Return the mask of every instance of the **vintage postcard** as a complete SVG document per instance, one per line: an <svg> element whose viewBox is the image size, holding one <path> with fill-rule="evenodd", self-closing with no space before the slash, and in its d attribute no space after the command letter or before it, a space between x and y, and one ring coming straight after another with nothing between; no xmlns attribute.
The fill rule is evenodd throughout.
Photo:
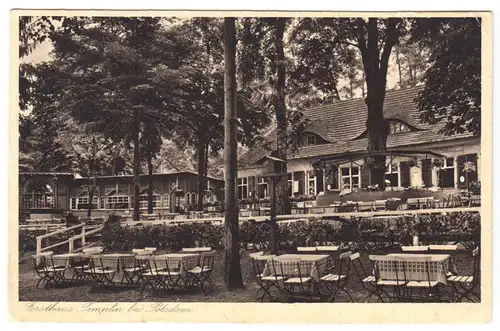
<svg viewBox="0 0 500 331"><path fill-rule="evenodd" d="M11 10L10 199L10 224L9 279L11 315L17 320L63 322L132 321L275 323L360 323L487 322L491 320L492 286L491 204L492 176L492 14L487 12L274 12Z"/></svg>

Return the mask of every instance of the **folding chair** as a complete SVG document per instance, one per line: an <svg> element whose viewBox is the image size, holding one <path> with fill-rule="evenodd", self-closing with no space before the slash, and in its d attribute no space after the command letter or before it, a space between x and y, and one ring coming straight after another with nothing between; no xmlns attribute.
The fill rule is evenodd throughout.
<svg viewBox="0 0 500 331"><path fill-rule="evenodd" d="M118 257L114 256L98 255L92 255L90 258L90 265L89 269L84 271L85 273L90 274L92 281L92 286L91 290L96 287L117 286L113 281L114 277L118 270Z"/></svg>
<svg viewBox="0 0 500 331"><path fill-rule="evenodd" d="M180 270L181 266L181 258L172 258L165 256L154 256L153 259L154 268L155 272L153 276L154 280L154 284L156 285L155 292L157 294L159 290L163 288L166 291L179 287L179 283L183 280Z"/></svg>
<svg viewBox="0 0 500 331"><path fill-rule="evenodd" d="M130 285L134 285L138 284L142 272L145 271L145 266L139 262L141 260L137 260L135 256L124 256L119 258L119 262L121 269L123 275L122 276L121 282Z"/></svg>
<svg viewBox="0 0 500 331"><path fill-rule="evenodd" d="M286 277L283 283L285 292L289 298L294 299L298 296L305 296L306 303L312 297L311 288L316 281L307 273L310 269L313 263L307 261L303 261L299 259L280 259L278 266L280 269L280 275Z"/></svg>
<svg viewBox="0 0 500 331"><path fill-rule="evenodd" d="M270 255L264 256L262 252L257 252L256 255L251 255L252 268L256 277L259 288L256 294L257 299L259 299L262 303L267 296L271 302L276 300L276 296L272 295L271 291L273 288L278 289L276 282L276 277L271 271L269 275L264 275L264 270L261 269L262 263L263 261L267 261L267 263L271 263L268 261L276 256ZM283 277L280 276L280 279L283 280Z"/></svg>
<svg viewBox="0 0 500 331"><path fill-rule="evenodd" d="M66 265L55 265L52 259L53 251L47 252L32 256L34 263L35 269L39 279L36 285L37 289L41 282L44 282L44 288L48 288L52 284L54 285L66 282L65 273L67 269L68 269Z"/></svg>
<svg viewBox="0 0 500 331"><path fill-rule="evenodd" d="M458 302L462 302L465 298L472 302L477 302L470 296L473 296L480 300L480 296L473 292L479 283L480 279L480 262L479 247L477 247L473 250L472 254L474 262L473 263L473 271L472 275L468 276L460 275L456 275L448 277L447 280L451 285L455 295L455 293L459 296L453 301Z"/></svg>
<svg viewBox="0 0 500 331"><path fill-rule="evenodd" d="M153 295L156 296L156 286L155 279L157 275L156 270L153 263L151 262L152 256L148 254L141 254L134 256L139 266L140 265L142 269L139 273L138 278L138 282L140 281L142 283L141 290L141 295L146 287L150 287L153 291Z"/></svg>
<svg viewBox="0 0 500 331"><path fill-rule="evenodd" d="M335 301L335 298L338 292L342 292L348 295L350 302L354 302L353 301L351 294L345 289L348 279L350 268L350 257L353 253L350 251L341 254L332 268L330 273L320 278L320 285L324 285L330 296L328 301L333 302Z"/></svg>
<svg viewBox="0 0 500 331"><path fill-rule="evenodd" d="M365 297L363 301L366 302L374 295L378 297L382 301L381 296L380 289L376 285L376 280L374 275L369 275L363 265L360 258L360 252L353 254L349 257L354 270L362 286L365 290L370 293Z"/></svg>
<svg viewBox="0 0 500 331"><path fill-rule="evenodd" d="M428 301L439 301L439 295L438 288L439 282L431 277L431 258L425 256L419 257L415 257L411 257L397 258L396 259L402 267L405 283L405 292L409 299L413 299L413 290L418 289L420 293L420 297ZM424 277L418 276L414 276L415 273L424 273ZM415 278L426 278L416 280Z"/></svg>
<svg viewBox="0 0 500 331"><path fill-rule="evenodd" d="M406 281L400 277L404 277L403 274L401 264L398 264L396 259L394 257L384 256L370 255L369 258L374 264L374 275L376 280L374 284L378 288L379 298L376 302L382 301L383 303L382 294L386 295L390 300L397 300L401 297L402 289L406 285ZM385 288L391 288L393 292L393 296L389 295ZM388 274L391 276L385 278L381 278L381 273Z"/></svg>
<svg viewBox="0 0 500 331"><path fill-rule="evenodd" d="M199 286L203 294L206 294L204 284L208 283L213 290L215 290L215 286L210 278L214 267L214 263L216 254L216 251L209 252L202 252L200 259L200 265L192 269L188 270L188 275L189 283L194 286Z"/></svg>

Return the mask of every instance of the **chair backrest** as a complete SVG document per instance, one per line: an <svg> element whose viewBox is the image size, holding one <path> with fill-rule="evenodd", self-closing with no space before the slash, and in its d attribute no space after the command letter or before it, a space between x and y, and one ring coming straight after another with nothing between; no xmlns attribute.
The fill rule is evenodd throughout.
<svg viewBox="0 0 500 331"><path fill-rule="evenodd" d="M205 252L201 253L200 260L200 266L203 267L209 267L207 268L213 269L213 267L216 255L216 251L212 251L208 252Z"/></svg>
<svg viewBox="0 0 500 331"><path fill-rule="evenodd" d="M297 252L316 252L317 250L317 248L315 247L297 247Z"/></svg>
<svg viewBox="0 0 500 331"><path fill-rule="evenodd" d="M126 269L124 268L129 268L134 267L137 265L137 261L135 257L136 256L124 256L119 258L119 262L122 270Z"/></svg>
<svg viewBox="0 0 500 331"><path fill-rule="evenodd" d="M91 264L94 269L97 268L107 269L118 270L119 264L119 258L120 257L111 255L113 256L98 254L96 254L91 256Z"/></svg>
<svg viewBox="0 0 500 331"><path fill-rule="evenodd" d="M169 272L172 271L179 270L180 268L181 259L179 258L173 258L162 255L158 256L153 256L152 258L153 262L153 266L152 267L156 272L163 271Z"/></svg>
<svg viewBox="0 0 500 331"><path fill-rule="evenodd" d="M351 250L340 254L334 266L336 274L341 275L348 275L350 270L350 264L351 260L350 257L352 254Z"/></svg>
<svg viewBox="0 0 500 331"><path fill-rule="evenodd" d="M480 276L480 257L479 255L480 251L479 247L476 247L472 252L474 262L473 265L473 282L475 283L479 282Z"/></svg>
<svg viewBox="0 0 500 331"><path fill-rule="evenodd" d="M429 246L401 246L401 250L404 252L421 253L426 252L429 250Z"/></svg>

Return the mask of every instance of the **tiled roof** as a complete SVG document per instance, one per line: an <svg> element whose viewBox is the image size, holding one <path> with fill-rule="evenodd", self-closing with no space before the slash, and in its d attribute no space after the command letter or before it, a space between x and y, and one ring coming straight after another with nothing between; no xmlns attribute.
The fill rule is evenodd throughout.
<svg viewBox="0 0 500 331"><path fill-rule="evenodd" d="M299 148L297 152L289 154L288 159L303 158L343 153L349 151L359 151L366 150L368 145L366 138L356 139L366 131L367 108L364 99L360 98L314 107L301 112L311 121L306 131L314 132L331 143ZM438 133L443 124L432 125L421 123L419 119L420 112L413 101L422 87L415 87L410 89L387 91L384 103L384 118L398 120L408 124L416 131L395 134L388 137L387 147L392 147L414 145L436 141L450 140L472 136L471 134L466 133L458 135L446 136ZM240 158L240 165L243 166L252 164L271 152L261 147L251 149ZM265 138L271 142L272 151L276 145L276 135L273 129Z"/></svg>

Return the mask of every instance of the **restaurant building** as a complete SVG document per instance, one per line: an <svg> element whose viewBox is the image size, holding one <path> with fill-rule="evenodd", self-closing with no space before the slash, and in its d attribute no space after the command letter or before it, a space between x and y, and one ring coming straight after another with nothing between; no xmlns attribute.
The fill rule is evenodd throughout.
<svg viewBox="0 0 500 331"><path fill-rule="evenodd" d="M19 172L19 204L20 214L32 218L43 218L49 215L60 215L67 211L71 211L76 215L82 217L87 216L87 209L90 202L87 187L88 178L84 178L72 173L38 172ZM193 209L198 200L197 173L186 171L182 172L159 173L153 174L153 213L159 215L170 213L178 213ZM106 216L112 213L123 215L132 215L133 211L134 189L133 176L125 174L110 176L102 176L97 178L97 188L94 193L92 204L92 217ZM222 197L223 181L212 177L207 177L206 189L203 197L204 203L214 203ZM140 175L140 208L143 213L147 213L148 185L148 175Z"/></svg>
<svg viewBox="0 0 500 331"><path fill-rule="evenodd" d="M422 188L433 190L457 191L466 188L469 183L479 180L480 158L480 137L475 137L469 133L462 133L448 136L440 133L445 123L433 124L424 124L419 119L419 111L413 100L421 88L387 91L384 105L384 116L390 123L390 134L387 141L387 150L394 153L386 159L386 190L402 190L406 188ZM349 157L349 155L361 155L368 145L366 128L367 108L364 99L360 98L315 107L301 111L309 121L307 127L299 138L298 150L289 152L287 156L288 188L290 196L311 199L320 194L338 192L347 187L352 190L367 188L370 184L368 167L363 157ZM266 168L262 166L262 160L269 156L275 155L276 141L276 130L272 129L266 136L271 148L258 147L249 150L239 159L237 189L239 199L267 199L269 194L269 186ZM406 155L397 155L399 150L404 150ZM318 172L318 164L326 165Z"/></svg>

